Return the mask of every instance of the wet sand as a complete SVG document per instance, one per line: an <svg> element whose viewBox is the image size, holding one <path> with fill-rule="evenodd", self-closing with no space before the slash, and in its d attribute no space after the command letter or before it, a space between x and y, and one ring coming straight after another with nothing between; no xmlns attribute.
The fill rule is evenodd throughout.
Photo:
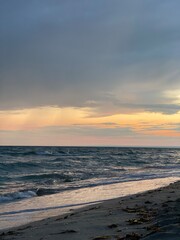
<svg viewBox="0 0 180 240"><path fill-rule="evenodd" d="M149 240L176 240L180 239L180 181L179 181L166 187L126 197L109 200L105 201L102 203L75 210L71 209L70 213L64 215L43 220L8 230L0 232L0 239L17 240L25 239L27 240L31 239L40 240L54 240L58 239L67 240L100 240L107 239L114 240L112 239L121 240L136 240L140 239Z"/></svg>

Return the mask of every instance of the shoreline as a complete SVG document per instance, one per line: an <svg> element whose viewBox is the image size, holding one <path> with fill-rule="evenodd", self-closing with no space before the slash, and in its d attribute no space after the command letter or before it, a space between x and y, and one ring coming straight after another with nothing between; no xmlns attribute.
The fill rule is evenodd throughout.
<svg viewBox="0 0 180 240"><path fill-rule="evenodd" d="M29 198L22 201L13 202L9 204L0 205L0 231L9 229L48 218L68 213L72 209L78 209L98 203L104 202L104 201L132 195L144 192L166 186L176 181L180 180L180 178L169 177L171 178L164 178L148 179L135 181L131 181L109 184L101 185L88 188L83 188L76 190L47 195L40 197Z"/></svg>
<svg viewBox="0 0 180 240"><path fill-rule="evenodd" d="M160 239L179 239L180 235L179 223L180 195L180 181L169 184L168 186L124 197L104 201L100 203L73 210L66 214L49 218L10 229L0 231L0 239L8 240L12 239L17 240L25 239L50 240L60 239L65 240L71 239L78 240L99 240L103 239L132 240L144 239L153 240L157 237Z"/></svg>

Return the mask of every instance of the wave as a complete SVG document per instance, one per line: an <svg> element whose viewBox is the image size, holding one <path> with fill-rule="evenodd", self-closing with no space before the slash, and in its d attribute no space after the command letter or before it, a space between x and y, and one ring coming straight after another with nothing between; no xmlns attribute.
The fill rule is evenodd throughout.
<svg viewBox="0 0 180 240"><path fill-rule="evenodd" d="M0 203L10 202L15 200L26 199L24 198L29 198L37 196L36 192L31 190L26 190L28 191L22 191L10 193L4 194L5 195L0 195Z"/></svg>
<svg viewBox="0 0 180 240"><path fill-rule="evenodd" d="M156 169L154 170L163 169L161 170L165 169L164 170L168 169L172 170L175 169L179 170L177 167L177 165L157 165L153 166L145 166L141 168L144 169Z"/></svg>
<svg viewBox="0 0 180 240"><path fill-rule="evenodd" d="M28 151L23 153L19 153L19 155L25 155L23 156L34 155L42 155L42 156L46 155L50 156L48 155L52 155L55 154L51 151L45 151L47 150L43 151L37 151L39 150L35 151Z"/></svg>
<svg viewBox="0 0 180 240"><path fill-rule="evenodd" d="M54 194L59 192L61 191L57 189L45 188L39 188L39 190L38 188L36 192L37 196L40 196Z"/></svg>
<svg viewBox="0 0 180 240"><path fill-rule="evenodd" d="M152 174L150 175L146 173L140 175L138 174L122 176L121 178L117 177L115 177L110 179L106 178L99 178L101 179L96 178L88 179L84 181L79 181L74 184L62 185L57 186L53 188L41 187L32 190L22 190L17 192L2 194L4 195L0 195L0 203L6 203L29 198L45 196L46 195L56 194L63 191L75 190L83 188L88 188L105 185L109 185L117 183L124 182L137 181L145 179L153 179L157 178L157 174ZM168 175L160 174L159 173L158 178L161 178L168 177Z"/></svg>
<svg viewBox="0 0 180 240"><path fill-rule="evenodd" d="M179 176L179 162L180 150L171 150L171 155L168 149L161 150L155 149L116 148L60 147L39 147L0 147L0 194L0 201L13 201L13 199L20 199L25 197L38 196L55 193L73 188L81 188L113 183L117 182L141 179L148 179L152 177L173 176ZM32 190L32 194L27 191Z"/></svg>
<svg viewBox="0 0 180 240"><path fill-rule="evenodd" d="M25 175L19 178L19 179L24 180L33 180L48 179L60 179L64 181L62 182L70 182L74 179L71 179L71 177L64 174L56 173L45 173L43 174L35 174Z"/></svg>
<svg viewBox="0 0 180 240"><path fill-rule="evenodd" d="M3 153L2 151L2 156L4 155L11 156L15 156L13 157L20 156L34 156L32 155L37 156L35 155L40 156L57 156L66 155L70 154L70 152L67 148L67 150L41 150L36 149L36 150L20 151L9 151L9 152L7 151Z"/></svg>
<svg viewBox="0 0 180 240"><path fill-rule="evenodd" d="M65 151L61 150L55 151L57 150L45 150L41 151L35 150L37 151L28 151L23 153L23 155L35 155L50 156L58 156L65 155L69 154L69 150Z"/></svg>
<svg viewBox="0 0 180 240"><path fill-rule="evenodd" d="M1 163L0 164L0 170L7 171L9 172L10 171L16 170L22 168L27 168L25 169L29 168L28 169L33 167L34 168L40 167L37 163L29 162L23 162L19 161L17 162Z"/></svg>

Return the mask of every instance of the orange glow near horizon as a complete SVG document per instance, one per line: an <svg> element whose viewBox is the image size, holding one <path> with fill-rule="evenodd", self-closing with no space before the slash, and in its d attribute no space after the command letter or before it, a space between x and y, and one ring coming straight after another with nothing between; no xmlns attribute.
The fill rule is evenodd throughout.
<svg viewBox="0 0 180 240"><path fill-rule="evenodd" d="M22 110L6 111L1 111L0 113L0 117L1 123L0 130L27 130L45 127L50 126L61 126L74 124L79 123L79 120L85 117L86 117L86 109L80 110L82 109L70 108L62 108L48 107L44 107L42 108L26 109Z"/></svg>
<svg viewBox="0 0 180 240"><path fill-rule="evenodd" d="M7 131L17 131L21 130L25 131L41 129L45 127L71 127L75 126L84 127L94 127L98 129L128 128L132 131L140 134L161 136L178 137L180 136L180 132L173 130L174 127L180 123L180 112L173 114L169 115L160 113L147 112L127 114L117 114L109 116L98 117L92 117L93 110L89 108L73 108L44 107L40 108L36 108L20 110L8 111L0 111L0 122L1 120L0 130Z"/></svg>
<svg viewBox="0 0 180 240"><path fill-rule="evenodd" d="M180 137L180 132L177 132L173 130L158 130L154 131L146 131L143 133L148 134L149 134L157 136L161 136L174 137Z"/></svg>

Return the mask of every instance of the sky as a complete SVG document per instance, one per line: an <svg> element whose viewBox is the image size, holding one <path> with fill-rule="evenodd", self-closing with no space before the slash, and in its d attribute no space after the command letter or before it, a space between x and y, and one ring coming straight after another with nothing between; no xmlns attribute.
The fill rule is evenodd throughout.
<svg viewBox="0 0 180 240"><path fill-rule="evenodd" d="M29 1L19 0L0 0L0 7L0 145L28 145L85 146L180 146L180 18L179 14L180 0L50 0L33 0Z"/></svg>

